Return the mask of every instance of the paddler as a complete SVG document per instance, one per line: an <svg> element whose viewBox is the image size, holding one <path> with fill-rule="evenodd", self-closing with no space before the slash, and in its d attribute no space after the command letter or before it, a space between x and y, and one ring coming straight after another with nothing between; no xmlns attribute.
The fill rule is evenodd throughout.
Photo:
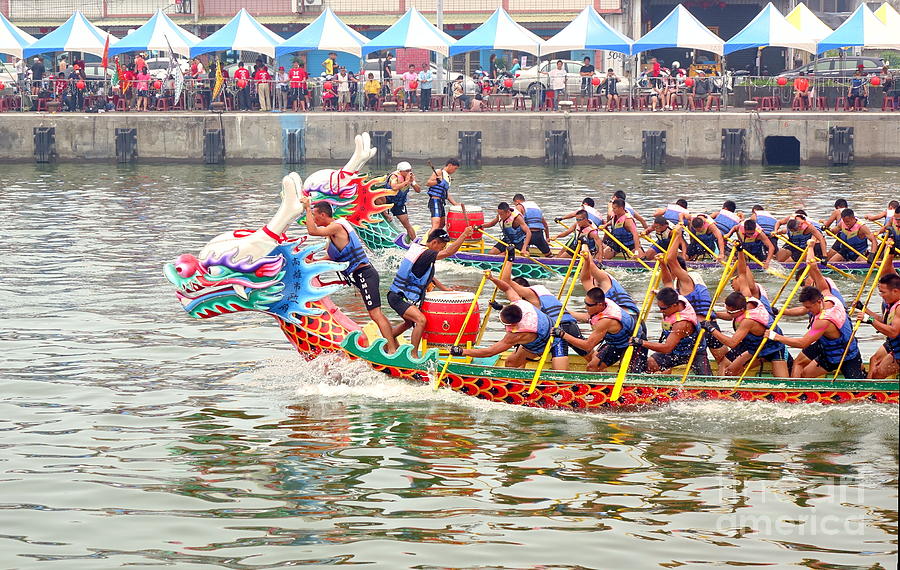
<svg viewBox="0 0 900 570"><path fill-rule="evenodd" d="M682 198L677 200L676 200L674 204L669 204L664 208L658 208L654 213L654 217L662 217L664 218L673 224L681 223L690 218L690 213L687 200Z"/></svg>
<svg viewBox="0 0 900 570"><path fill-rule="evenodd" d="M672 288L687 299L697 316L698 320L704 320L712 302L712 296L699 274L689 272L684 258L675 254L664 258L665 262L661 268L661 282L664 286ZM710 349L716 359L720 361L727 351L718 341L712 338L704 338L699 349L699 353L703 357L694 361L703 374L711 374L706 357L706 348ZM675 252L685 244L680 225L673 230L672 239L674 243L672 248ZM718 328L714 313L710 320L711 327Z"/></svg>
<svg viewBox="0 0 900 570"><path fill-rule="evenodd" d="M640 243L640 238L635 221L626 209L625 199L617 198L610 204L612 216L605 229L614 239L608 236L604 237L602 243L602 259L612 259L619 253L628 258L629 256L642 257L644 253ZM623 249L623 245L627 250Z"/></svg>
<svg viewBox="0 0 900 570"><path fill-rule="evenodd" d="M733 234L737 236L744 250L757 259L761 261L764 269L768 269L769 264L775 253L775 248L771 241L766 235L758 226L756 220L749 218L736 225L725 237L727 241Z"/></svg>
<svg viewBox="0 0 900 570"><path fill-rule="evenodd" d="M643 258L649 260L653 260L657 255L666 251L670 242L672 230L668 220L664 217L660 216L656 216L653 223L640 236L648 236L652 239L651 244L643 253Z"/></svg>
<svg viewBox="0 0 900 570"><path fill-rule="evenodd" d="M636 317L607 298L602 289L594 286L585 293L584 303L592 329L588 339L573 336L570 331L562 327L554 328L552 332L553 336L579 350L587 352L587 372L600 372L620 361L630 343L630 338L634 328Z"/></svg>
<svg viewBox="0 0 900 570"><path fill-rule="evenodd" d="M741 293L746 298L755 298L759 300L774 317L777 313L772 307L768 293L763 285L757 283L751 269L750 269L740 243L734 246L737 248L735 259L736 267L735 274L731 281L731 286L737 292ZM718 317L724 319L728 319L727 313L717 312Z"/></svg>
<svg viewBox="0 0 900 570"><path fill-rule="evenodd" d="M830 262L839 261L864 261L873 262L874 253L877 249L877 242L874 234L868 227L858 221L852 209L848 208L841 211L841 219L838 225L838 231L836 235L844 242L836 241L828 252L826 260ZM872 256L868 255L871 243Z"/></svg>
<svg viewBox="0 0 900 570"><path fill-rule="evenodd" d="M666 287L658 291L656 299L658 308L663 317L662 330L659 342L646 341L639 338L632 339L631 344L637 348L654 351L647 359L647 371L651 373L666 372L677 366L686 364L690 358L699 328L698 319L695 311L686 298L670 287ZM700 360L695 358L694 364L695 368Z"/></svg>
<svg viewBox="0 0 900 570"><path fill-rule="evenodd" d="M551 250L549 243L548 244L550 234L548 225L542 210L534 201L526 200L524 194L518 193L514 195L513 200L515 207L523 216L526 223L531 231L530 246L537 248L543 256L550 256Z"/></svg>
<svg viewBox="0 0 900 570"><path fill-rule="evenodd" d="M870 359L868 378L873 379L885 379L896 375L900 369L900 275L892 271L881 276L878 282L879 293L882 299L882 313L878 314L868 309L861 311L859 317L863 322L872 326L876 331L885 336L886 340ZM890 262L894 256L888 256Z"/></svg>
<svg viewBox="0 0 900 570"><path fill-rule="evenodd" d="M394 195L386 197L386 201L392 204L390 212L402 225L406 231L409 242L415 241L416 235L415 231L408 218L407 203L409 191L413 190L418 194L421 190L420 186L416 180L411 166L409 162L403 161L397 164L397 170L391 173L385 186L396 193Z"/></svg>
<svg viewBox="0 0 900 570"><path fill-rule="evenodd" d="M551 323L555 323L562 309L562 303L556 296L543 285L531 285L529 281L523 277L511 278L511 263L505 263L499 278L489 276L490 280L504 292L510 302L524 300L530 303L547 316ZM587 355L587 351L581 349L557 336L551 346L552 367L556 370L568 370L568 349L571 344L581 356ZM560 323L560 329L566 331L571 339L583 339L576 320L569 311L564 311Z"/></svg>
<svg viewBox="0 0 900 570"><path fill-rule="evenodd" d="M720 362L719 371L726 376L739 376L747 366L749 360L755 354L774 318L759 299L752 297L747 298L742 293L732 292L725 300L725 309L726 319L733 321L734 335L725 335L718 327L714 327L711 322L700 323L709 336L730 349ZM773 376L785 378L789 375L788 352L784 343L767 341L757 358L771 363ZM775 331L780 334L782 330L776 326Z"/></svg>
<svg viewBox="0 0 900 570"><path fill-rule="evenodd" d="M408 329L413 328L410 338L412 347L411 356L417 357L426 322L426 318L419 307L430 285L434 284L440 290L450 290L434 277L436 261L454 255L473 232L473 227L466 227L458 238L448 246L451 238L444 228L433 230L428 234L426 244L412 243L401 261L387 295L389 305L404 321L401 325L394 327L392 335L396 338Z"/></svg>
<svg viewBox="0 0 900 570"><path fill-rule="evenodd" d="M483 358L495 356L513 348L516 349L505 359L505 367L510 368L524 368L528 360L535 360L540 358L551 335L552 323L547 315L540 311L530 301L518 300L504 307L499 314L499 318L506 331L503 337L491 346L483 348L466 348L457 344L450 348L451 355Z"/></svg>
<svg viewBox="0 0 900 570"><path fill-rule="evenodd" d="M728 234L735 226L741 222L741 218L736 212L736 203L731 200L726 200L723 204L722 208L717 212L710 215L710 218L714 220L719 230L724 234Z"/></svg>
<svg viewBox="0 0 900 570"><path fill-rule="evenodd" d="M828 218L824 220L819 220L825 230L829 230L831 225L838 222L841 218L841 213L846 209L850 207L846 199L840 198L834 202L832 211Z"/></svg>
<svg viewBox="0 0 900 570"><path fill-rule="evenodd" d="M493 220L482 225L481 229L493 227L499 223L501 229L502 239L506 246L496 243L488 253L495 255L509 252L509 248L513 248L525 253L533 237L533 233L525 221L524 217L518 210L511 208L507 202L500 202L497 207L497 214Z"/></svg>
<svg viewBox="0 0 900 570"><path fill-rule="evenodd" d="M813 251L815 256L821 258L828 249L826 240L814 223L809 221L805 211L801 209L796 211L794 215L781 219L776 225L775 234L785 234L788 241L796 247L787 246L779 249L776 255L776 260L780 262L799 261L810 240L815 240ZM785 225L784 229L780 229L781 225Z"/></svg>
<svg viewBox="0 0 900 570"><path fill-rule="evenodd" d="M581 255L585 258L580 278L585 291L598 287L603 291L606 297L637 318L640 311L638 306L633 297L611 273L603 269L599 262L595 262L588 251L582 250Z"/></svg>
<svg viewBox="0 0 900 570"><path fill-rule="evenodd" d="M874 214L866 215L865 220L875 222L881 226L885 226L889 225L896 209L900 207L900 202L891 199L886 210L882 212L878 212Z"/></svg>
<svg viewBox="0 0 900 570"><path fill-rule="evenodd" d="M616 190L611 197L607 206L607 218L609 218L613 215L612 210L612 204L614 200L619 199L623 200L625 203L625 209L635 220L641 224L644 229L648 228L648 223L627 201L625 192L621 190Z"/></svg>
<svg viewBox="0 0 900 570"><path fill-rule="evenodd" d="M588 248L591 253L599 256L599 245L601 241L597 226L590 220L587 210L578 210L575 216L575 223L564 231L556 235L554 239L558 240L574 232L574 236L568 243L566 248L562 248L556 257L561 258L571 257L576 248L578 241L582 241Z"/></svg>
<svg viewBox="0 0 900 570"><path fill-rule="evenodd" d="M579 209L560 217L554 218L554 222L559 223L567 219L575 218L580 211L586 212L591 222L598 227L604 223L604 217L602 213L595 208L595 201L589 197L583 198L583 200Z"/></svg>
<svg viewBox="0 0 900 570"><path fill-rule="evenodd" d="M697 260L709 255L711 251L716 253L716 257L721 261L725 261L725 246L724 237L714 221L705 214L697 214L690 222L690 227L691 239L685 250L689 260Z"/></svg>
<svg viewBox="0 0 900 570"><path fill-rule="evenodd" d="M460 206L461 204L454 200L450 193L451 185L451 176L456 172L460 165L459 160L452 158L447 160L445 166L441 169L434 170L426 183L429 200L429 210L431 217L431 231L445 227L446 217L446 202L450 202L453 206Z"/></svg>
<svg viewBox="0 0 900 570"><path fill-rule="evenodd" d="M329 259L336 262L345 262L349 265L340 274L360 292L365 307L370 317L376 324L383 338L387 339L387 351L392 354L398 347L391 325L381 309L380 280L378 272L371 264L366 254L362 243L353 226L344 218L335 220L333 216L333 208L328 202L322 201L316 203L310 208L310 196L300 193L300 202L307 206L306 227L309 235L325 237L328 242L326 253Z"/></svg>
<svg viewBox="0 0 900 570"><path fill-rule="evenodd" d="M840 370L846 379L860 379L866 376L862 368L862 360L856 338L852 336L852 325L843 304L833 295L825 295L816 287L807 286L800 290L799 300L806 312L810 317L809 331L801 338L788 337L771 330L766 334L771 341L780 342L790 347L803 349L803 354L808 357L805 366L799 359L794 362L792 373L793 378L817 378L829 372L833 373L837 369L846 348L847 352Z"/></svg>
<svg viewBox="0 0 900 570"><path fill-rule="evenodd" d="M896 245L900 243L900 207L897 207L893 212L891 217L880 231L879 233L887 233L887 238L893 240L894 244L894 251L896 251Z"/></svg>

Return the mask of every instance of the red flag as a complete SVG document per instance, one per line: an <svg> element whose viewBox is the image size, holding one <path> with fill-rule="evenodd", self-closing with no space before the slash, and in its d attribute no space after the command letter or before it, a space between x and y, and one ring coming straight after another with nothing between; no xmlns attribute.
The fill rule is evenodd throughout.
<svg viewBox="0 0 900 570"><path fill-rule="evenodd" d="M108 57L110 36L111 35L107 34L102 58L101 66L105 69L108 67Z"/></svg>

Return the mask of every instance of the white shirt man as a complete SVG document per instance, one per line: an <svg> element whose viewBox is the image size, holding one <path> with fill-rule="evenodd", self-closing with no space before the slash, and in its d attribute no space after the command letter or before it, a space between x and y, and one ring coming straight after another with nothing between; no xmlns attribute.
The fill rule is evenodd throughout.
<svg viewBox="0 0 900 570"><path fill-rule="evenodd" d="M560 60L556 62L556 67L549 72L550 89L554 91L554 109L558 109L558 104L561 97L564 96L566 87L566 73L563 62Z"/></svg>

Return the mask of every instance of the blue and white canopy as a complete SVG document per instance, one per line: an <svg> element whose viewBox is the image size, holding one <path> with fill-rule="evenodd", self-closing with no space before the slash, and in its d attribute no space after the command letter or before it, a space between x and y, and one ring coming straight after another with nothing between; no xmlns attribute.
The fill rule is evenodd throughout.
<svg viewBox="0 0 900 570"><path fill-rule="evenodd" d="M190 48L190 56L195 57L202 54L220 51L245 51L263 54L275 58L275 47L283 41L281 37L263 26L251 16L247 10L242 8L235 17L220 29Z"/></svg>
<svg viewBox="0 0 900 570"><path fill-rule="evenodd" d="M817 42L831 34L832 30L817 17L805 4L801 2L785 16L785 19L797 29L806 36L811 38Z"/></svg>
<svg viewBox="0 0 900 570"><path fill-rule="evenodd" d="M817 54L833 49L848 47L863 47L877 49L900 49L900 37L892 34L882 21L878 19L864 2L850 16L846 21L831 34L818 43Z"/></svg>
<svg viewBox="0 0 900 570"><path fill-rule="evenodd" d="M349 53L361 58L362 47L369 39L349 27L335 15L331 9L326 7L320 16L302 30L289 38L276 47L276 57L297 52L314 50L331 51Z"/></svg>
<svg viewBox="0 0 900 570"><path fill-rule="evenodd" d="M381 50L400 48L415 48L424 49L438 53L446 57L448 56L450 47L455 41L451 36L439 30L414 8L410 8L399 21L367 43L362 49L363 58L370 53Z"/></svg>
<svg viewBox="0 0 900 570"><path fill-rule="evenodd" d="M597 12L592 5L589 5L570 23L558 33L544 42L543 54L575 50L605 50L629 54L631 49L632 41L624 35L610 26Z"/></svg>
<svg viewBox="0 0 900 570"><path fill-rule="evenodd" d="M175 52L186 57L190 57L190 48L199 42L200 38L176 25L166 14L159 10L149 21L111 46L108 53L112 56L122 53L138 51L159 51L168 52L170 48Z"/></svg>
<svg viewBox="0 0 900 570"><path fill-rule="evenodd" d="M0 54L6 54L15 56L21 58L23 57L23 49L29 45L37 41L34 37L21 30L6 19L7 18L0 12Z"/></svg>
<svg viewBox="0 0 900 570"><path fill-rule="evenodd" d="M496 10L484 23L462 38L458 40L450 47L449 54L453 55L478 50L509 50L525 52L536 56L540 53L543 40L514 21L502 7Z"/></svg>
<svg viewBox="0 0 900 570"><path fill-rule="evenodd" d="M704 25L697 20L686 8L679 4L661 22L633 44L632 49L632 54L636 54L650 50L664 48L674 48L697 49L723 55L724 42Z"/></svg>
<svg viewBox="0 0 900 570"><path fill-rule="evenodd" d="M815 40L805 35L785 19L785 18L770 1L761 12L746 26L724 44L724 55L740 50L763 47L781 47L798 49L815 54L816 44Z"/></svg>
<svg viewBox="0 0 900 570"><path fill-rule="evenodd" d="M80 11L76 11L63 25L38 40L23 50L24 58L44 53L74 51L78 51L102 56L108 36L110 45L118 39L107 32L91 24Z"/></svg>
<svg viewBox="0 0 900 570"><path fill-rule="evenodd" d="M886 25L892 34L900 35L900 13L885 1L879 8L874 11L875 16Z"/></svg>

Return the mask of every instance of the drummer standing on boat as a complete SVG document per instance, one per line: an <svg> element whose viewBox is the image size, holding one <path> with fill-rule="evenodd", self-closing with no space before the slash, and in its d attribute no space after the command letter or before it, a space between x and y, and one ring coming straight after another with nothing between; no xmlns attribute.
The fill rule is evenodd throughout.
<svg viewBox="0 0 900 570"><path fill-rule="evenodd" d="M451 239L448 233L442 228L433 230L428 234L426 245L412 243L401 262L387 295L388 304L405 321L393 329L392 335L395 339L409 328L413 329L410 338L412 346L411 355L416 358L426 324L426 317L419 308L427 290L432 283L439 289L449 290L434 277L436 261L449 257L457 253L463 242L471 236L473 231L473 227L466 227L457 239L447 246Z"/></svg>
<svg viewBox="0 0 900 570"><path fill-rule="evenodd" d="M415 240L416 236L415 230L409 221L408 217L407 206L408 194L411 189L418 193L422 190L416 179L409 162L404 161L397 164L397 170L390 175L388 179L387 187L394 191L395 195L387 197L387 202L392 204L390 211L402 225L407 233L408 241L411 242Z"/></svg>
<svg viewBox="0 0 900 570"><path fill-rule="evenodd" d="M378 327L381 334L387 341L387 349L391 354L399 347L392 330L391 325L381 309L380 284L379 274L371 264L366 254L361 241L352 225L345 219L334 220L332 207L328 202L322 201L314 204L306 214L306 226L309 235L325 237L328 241L326 252L330 260L337 262L345 262L349 265L341 273L344 278L359 290L365 307L369 315ZM300 201L309 208L310 202L309 196L301 193Z"/></svg>
<svg viewBox="0 0 900 570"><path fill-rule="evenodd" d="M455 173L460 165L459 160L452 158L446 161L445 166L441 169L434 170L426 183L429 200L429 208L431 219L431 231L444 227L446 222L446 202L450 202L453 206L459 206L463 205L454 200L450 193L451 183L451 175Z"/></svg>

